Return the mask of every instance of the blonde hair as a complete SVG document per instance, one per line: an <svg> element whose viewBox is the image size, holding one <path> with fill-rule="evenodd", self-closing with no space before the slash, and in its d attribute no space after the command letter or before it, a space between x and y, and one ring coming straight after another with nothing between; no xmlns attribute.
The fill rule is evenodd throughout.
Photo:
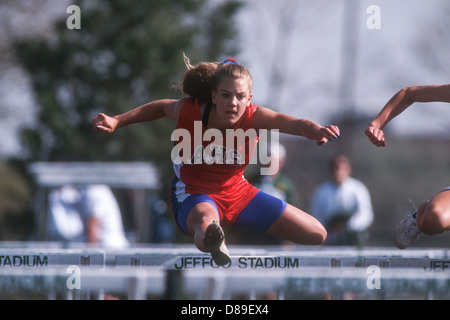
<svg viewBox="0 0 450 320"><path fill-rule="evenodd" d="M180 86L183 92L188 96L197 99L201 102L213 103L212 102L211 92L216 90L218 86L225 76L234 79L246 78L249 84L249 90L252 91L253 80L249 71L244 66L236 64L223 62L224 63L214 62L202 62L195 66L191 64L189 59L183 52L183 57L187 70L183 76Z"/></svg>

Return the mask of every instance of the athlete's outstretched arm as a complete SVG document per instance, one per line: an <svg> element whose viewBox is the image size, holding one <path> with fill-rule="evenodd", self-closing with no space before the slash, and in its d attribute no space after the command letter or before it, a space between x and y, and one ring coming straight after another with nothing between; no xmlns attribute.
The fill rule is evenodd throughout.
<svg viewBox="0 0 450 320"><path fill-rule="evenodd" d="M282 133L302 136L312 140L316 140L317 145L322 145L334 138L338 138L340 134L339 128L337 126L333 125L322 126L313 121L295 118L263 107L258 107L255 111L253 118L253 128L257 130L262 129L277 129Z"/></svg>
<svg viewBox="0 0 450 320"><path fill-rule="evenodd" d="M450 84L444 85L414 86L404 88L394 95L380 112L372 121L365 131L365 133L373 144L377 146L385 146L385 136L382 130L391 120L400 114L415 102L450 102Z"/></svg>
<svg viewBox="0 0 450 320"><path fill-rule="evenodd" d="M92 119L93 126L97 131L113 132L117 129L134 123L153 121L164 117L168 117L176 121L177 121L179 112L184 102L184 98L179 100L159 100L147 103L120 115L113 116L109 116L103 113L100 113Z"/></svg>

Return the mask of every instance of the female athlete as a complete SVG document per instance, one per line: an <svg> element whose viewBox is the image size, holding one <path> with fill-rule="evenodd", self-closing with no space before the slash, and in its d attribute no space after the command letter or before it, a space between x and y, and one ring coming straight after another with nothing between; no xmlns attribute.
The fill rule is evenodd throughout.
<svg viewBox="0 0 450 320"><path fill-rule="evenodd" d="M429 235L439 234L450 230L450 187L446 187L430 198L430 200L422 203L414 214L410 214L400 222L396 229L396 244L400 249L404 249L411 245L422 233ZM365 133L373 144L379 147L385 147L385 135L382 130L391 120L405 110L415 102L446 102L450 103L450 84L444 85L414 86L404 88L392 97L378 115L370 124L365 131Z"/></svg>
<svg viewBox="0 0 450 320"><path fill-rule="evenodd" d="M278 129L279 132L301 136L314 140L320 145L339 137L339 128L333 125L322 126L312 121L294 118L251 103L252 95L252 77L247 69L231 58L221 63L204 62L193 67L185 56L185 63L188 69L181 80L181 88L187 96L178 100L163 100L153 101L122 114L111 117L101 113L92 119L94 128L99 131L110 132L133 123L151 121L166 117L173 119L177 123L176 136L183 137L176 142L174 169L175 175L171 183L170 196L171 207L176 221L183 232L193 237L196 247L203 252L209 252L217 265L225 265L231 261L225 244L223 231L220 225L226 226L233 224L246 230L270 234L298 244L322 244L327 234L325 229L316 219L305 212L274 197L260 191L247 182L243 175L244 170L252 156L251 152L258 139L257 135L246 134L245 139L239 139L239 133L257 132L264 129ZM199 141L194 137L200 127L203 139ZM231 136L233 140L231 144L226 140ZM186 138L186 133L195 138L190 139Z"/></svg>

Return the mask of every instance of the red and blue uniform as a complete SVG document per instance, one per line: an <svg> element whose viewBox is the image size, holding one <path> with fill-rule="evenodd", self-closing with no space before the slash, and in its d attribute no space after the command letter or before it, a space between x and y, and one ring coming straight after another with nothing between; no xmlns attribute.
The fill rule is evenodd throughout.
<svg viewBox="0 0 450 320"><path fill-rule="evenodd" d="M268 228L284 210L286 203L276 198L270 200L272 204L267 203L271 196L265 195L247 181L244 177L244 170L252 158L259 136L250 134L244 139L234 139L233 143L228 145L226 140L229 134L225 135L221 141L202 139L194 139L195 135L203 135L207 130L202 123L197 100L187 99L181 110L178 118L177 129L182 129L190 136L190 150L180 148L176 151L183 161L174 161L175 176L172 181L170 189L171 205L177 223L185 233L189 234L186 224L187 216L192 207L201 202L209 202L216 208L222 224L226 226L242 222L243 228L266 232ZM252 117L257 106L249 105L233 130L243 133L252 128ZM264 220L258 212L263 212L267 210L268 222ZM180 139L175 146L186 146L187 142ZM250 211L253 218L246 214L248 219L243 219L243 213ZM266 225L258 227L257 223ZM191 151L188 155L182 153ZM263 203L262 198L267 199ZM238 145L239 141L243 145Z"/></svg>

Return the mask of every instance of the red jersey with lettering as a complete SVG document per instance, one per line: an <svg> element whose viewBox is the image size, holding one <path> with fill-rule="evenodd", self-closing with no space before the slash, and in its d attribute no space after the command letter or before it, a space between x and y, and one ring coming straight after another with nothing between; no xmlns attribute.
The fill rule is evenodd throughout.
<svg viewBox="0 0 450 320"><path fill-rule="evenodd" d="M224 137L219 130L211 129L207 130L202 123L197 100L188 99L181 109L178 119L177 128L171 138L177 142L172 154L175 173L179 180L176 184L174 192L177 199L180 203L191 194L207 194L213 199L217 206L221 220L226 225L232 224L240 212L251 200L259 190L251 185L243 176L245 169L254 153L259 138L256 131L252 129L252 117L257 106L253 105L248 106L243 115L234 128L227 131Z"/></svg>

